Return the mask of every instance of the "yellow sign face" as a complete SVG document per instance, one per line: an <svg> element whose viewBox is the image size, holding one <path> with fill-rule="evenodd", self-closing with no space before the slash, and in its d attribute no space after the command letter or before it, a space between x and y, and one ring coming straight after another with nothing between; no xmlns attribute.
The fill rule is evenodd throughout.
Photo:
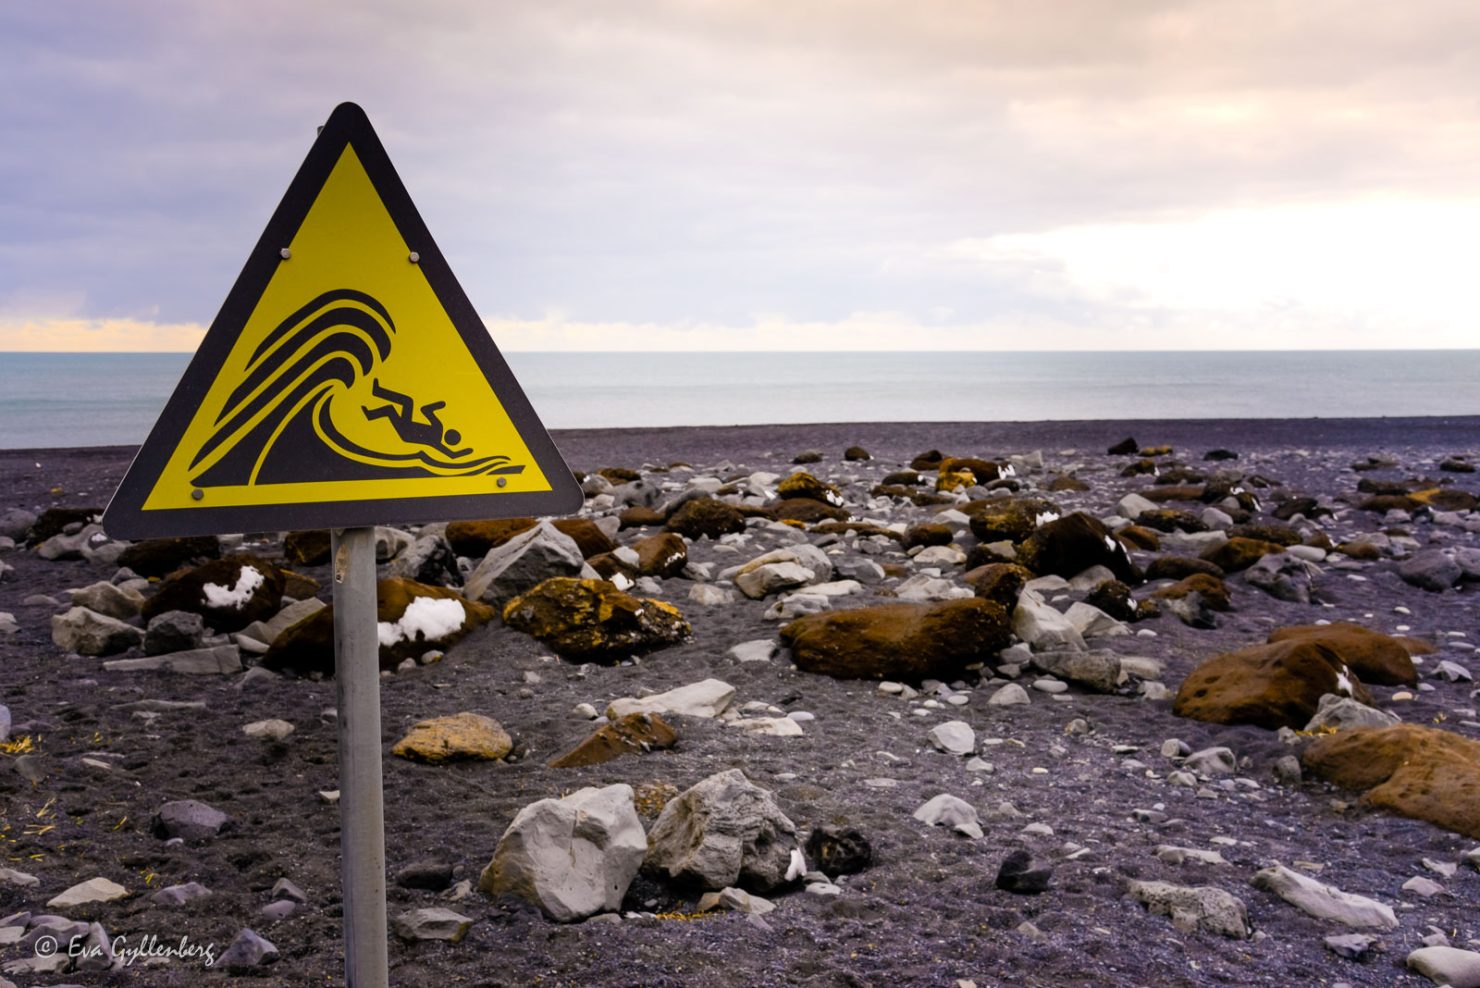
<svg viewBox="0 0 1480 988"><path fill-rule="evenodd" d="M117 534L166 534L349 526L370 518L402 521L568 511L580 505L579 490L435 247L360 109L345 103L330 119L177 391L109 509L104 525Z"/></svg>

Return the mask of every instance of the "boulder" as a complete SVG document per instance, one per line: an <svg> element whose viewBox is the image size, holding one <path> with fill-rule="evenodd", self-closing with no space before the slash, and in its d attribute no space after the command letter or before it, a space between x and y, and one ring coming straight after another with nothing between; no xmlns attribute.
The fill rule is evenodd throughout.
<svg viewBox="0 0 1480 988"><path fill-rule="evenodd" d="M461 573L458 568L456 555L445 539L435 535L425 535L416 539L402 550L385 568L386 577L405 579L428 585L459 585L463 582Z"/></svg>
<svg viewBox="0 0 1480 988"><path fill-rule="evenodd" d="M1146 568L1146 578L1151 581L1164 579L1181 580L1196 574L1204 574L1218 578L1224 577L1224 571L1217 564L1201 558L1173 555L1157 556Z"/></svg>
<svg viewBox="0 0 1480 988"><path fill-rule="evenodd" d="M574 922L599 913L617 911L649 848L635 807L632 787L620 783L602 788L586 787L561 799L544 799L522 808L502 836L491 860L480 876L479 888L493 895L512 894L537 905L548 918L558 922Z"/></svg>
<svg viewBox="0 0 1480 988"><path fill-rule="evenodd" d="M1304 769L1338 786L1365 791L1362 803L1408 817L1423 820L1472 838L1480 838L1480 743L1444 730L1405 723L1383 728L1356 728L1316 739L1302 753Z"/></svg>
<svg viewBox="0 0 1480 988"><path fill-rule="evenodd" d="M239 646L233 645L223 645L152 656L111 660L103 662L104 670L125 672L158 671L189 675L228 675L243 671Z"/></svg>
<svg viewBox="0 0 1480 988"><path fill-rule="evenodd" d="M745 529L745 517L738 509L731 505L713 498L704 497L688 500L664 522L666 529L694 540L705 538L716 540L726 534L741 532Z"/></svg>
<svg viewBox="0 0 1480 988"><path fill-rule="evenodd" d="M842 507L845 502L837 488L804 471L799 471L786 476L777 486L777 493L780 500L805 499L816 501L835 508Z"/></svg>
<svg viewBox="0 0 1480 988"><path fill-rule="evenodd" d="M547 763L553 768L566 768L601 764L627 754L671 748L677 743L677 732L656 713L634 712L603 725L569 751Z"/></svg>
<svg viewBox="0 0 1480 988"><path fill-rule="evenodd" d="M83 655L102 656L122 652L143 642L143 630L112 617L96 613L84 607L74 606L63 614L51 617L52 639L57 648Z"/></svg>
<svg viewBox="0 0 1480 988"><path fill-rule="evenodd" d="M455 521L448 524L445 539L457 555L472 558L484 558L491 550L536 527L540 523L533 517ZM574 541L583 557L588 558L611 550L616 547L607 534L588 518L571 517L555 519L546 523Z"/></svg>
<svg viewBox="0 0 1480 988"><path fill-rule="evenodd" d="M74 885L47 901L46 905L50 908L61 911L72 911L83 907L120 900L131 894L122 886L102 877L97 877Z"/></svg>
<svg viewBox="0 0 1480 988"><path fill-rule="evenodd" d="M1254 933L1248 923L1246 906L1240 899L1225 890L1210 886L1188 887L1160 881L1131 881L1128 887L1129 894L1154 914L1171 916L1174 927L1187 934L1201 929L1235 939L1247 939Z"/></svg>
<svg viewBox="0 0 1480 988"><path fill-rule="evenodd" d="M707 680L639 698L623 698L612 701L607 707L606 716L611 720L616 721L635 714L664 714L708 719L720 716L730 706L735 694L735 687L716 679Z"/></svg>
<svg viewBox="0 0 1480 988"><path fill-rule="evenodd" d="M719 890L733 885L762 893L785 885L792 881L794 858L800 857L795 825L787 818L768 791L753 784L736 768L708 777L667 803L649 835L644 870L657 877L707 890Z"/></svg>
<svg viewBox="0 0 1480 988"><path fill-rule="evenodd" d="M180 610L201 615L207 626L218 632L235 632L255 621L268 619L280 609L285 581L284 574L275 566L254 556L236 555L214 560L168 578L144 604L141 613L146 622L167 611Z"/></svg>
<svg viewBox="0 0 1480 988"><path fill-rule="evenodd" d="M1081 633L1067 616L1043 600L1037 592L1029 590L1022 593L1013 612L1012 628L1017 637L1035 650L1050 650L1065 649L1082 650L1086 647Z"/></svg>
<svg viewBox="0 0 1480 988"><path fill-rule="evenodd" d="M1465 574L1462 567L1453 557L1438 549L1429 549L1418 552L1398 565L1398 572L1403 581L1418 588L1433 592L1440 592L1456 586Z"/></svg>
<svg viewBox="0 0 1480 988"><path fill-rule="evenodd" d="M1173 711L1177 716L1224 724L1248 723L1274 730L1280 727L1302 728L1315 715L1321 697L1327 693L1351 697L1370 705L1372 696L1332 650L1316 642L1294 640L1257 645L1218 655L1199 664L1186 678L1176 694Z"/></svg>
<svg viewBox="0 0 1480 988"><path fill-rule="evenodd" d="M963 573L962 582L973 589L976 596L994 602L1009 610L1014 609L1025 584L1035 575L1024 567L1010 563L988 563Z"/></svg>
<svg viewBox="0 0 1480 988"><path fill-rule="evenodd" d="M1399 923L1391 907L1370 898L1346 892L1294 871L1279 864L1257 872L1251 882L1255 887L1272 893L1311 916L1355 928L1397 929Z"/></svg>
<svg viewBox="0 0 1480 988"><path fill-rule="evenodd" d="M150 620L143 638L143 648L146 655L153 656L197 649L201 646L206 636L204 619L198 614L184 611L165 611Z"/></svg>
<svg viewBox="0 0 1480 988"><path fill-rule="evenodd" d="M100 581L85 587L70 592L71 602L74 606L84 607L96 613L126 621L137 616L144 599L142 595L132 588L126 589L106 581Z"/></svg>
<svg viewBox="0 0 1480 988"><path fill-rule="evenodd" d="M1303 730L1307 733L1328 733L1358 727L1388 727L1400 722L1400 718L1393 714L1361 703L1348 697L1326 694L1320 698L1317 710Z"/></svg>
<svg viewBox="0 0 1480 988"><path fill-rule="evenodd" d="M548 522L543 522L512 537L502 544L492 548L467 578L465 590L469 599L498 606L553 577L576 576L582 572L584 558L577 543Z"/></svg>
<svg viewBox="0 0 1480 988"><path fill-rule="evenodd" d="M548 580L506 604L503 611L503 621L510 627L539 639L564 658L576 661L600 661L613 662L680 642L691 634L690 626L677 609L661 601L632 597L605 580L582 580L562 577Z"/></svg>
<svg viewBox="0 0 1480 988"><path fill-rule="evenodd" d="M1446 985L1450 988L1480 988L1480 952L1443 945L1434 945L1419 948L1410 952L1405 959L1406 966L1428 978L1436 985Z"/></svg>
<svg viewBox="0 0 1480 988"><path fill-rule="evenodd" d="M1062 512L1054 502L1038 497L1008 497L975 501L963 506L961 510L968 515L971 532L982 543L1005 541L1018 543L1028 539L1035 531L1040 523L1048 523L1061 518Z"/></svg>
<svg viewBox="0 0 1480 988"><path fill-rule="evenodd" d="M866 837L855 829L846 829L820 824L810 832L806 844L805 859L829 877L863 872L872 864L872 847Z"/></svg>
<svg viewBox="0 0 1480 988"><path fill-rule="evenodd" d="M843 679L886 679L918 682L924 678L955 679L971 664L992 660L1011 640L1007 612L995 602L972 598L929 604L888 604L807 616L783 626L779 634L799 669Z"/></svg>
<svg viewBox="0 0 1480 988"><path fill-rule="evenodd" d="M971 838L979 839L983 836L977 812L971 804L951 794L942 793L933 797L914 811L913 818L929 826L944 826Z"/></svg>
<svg viewBox="0 0 1480 988"><path fill-rule="evenodd" d="M1268 641L1275 642L1299 639L1317 642L1327 647L1365 683L1387 685L1417 685L1418 677L1409 648L1404 639L1384 634L1351 622L1337 622L1332 624L1291 626L1277 629L1269 635Z"/></svg>
<svg viewBox="0 0 1480 988"><path fill-rule="evenodd" d="M1031 661L1035 667L1060 679L1072 682L1098 692L1108 693L1116 690L1121 674L1121 660L1117 653L1109 651L1067 650L1034 653Z"/></svg>
<svg viewBox="0 0 1480 988"><path fill-rule="evenodd" d="M392 929L399 938L409 941L435 940L456 943L461 941L474 921L470 918L443 907L423 907L398 914L392 921Z"/></svg>
<svg viewBox="0 0 1480 988"><path fill-rule="evenodd" d="M1070 578L1094 565L1104 566L1123 582L1133 586L1142 582L1143 576L1131 560L1124 547L1098 519L1082 512L1075 513L1042 525L1019 546L1017 562L1040 575L1055 575Z"/></svg>
<svg viewBox="0 0 1480 988"><path fill-rule="evenodd" d="M1293 603L1310 604L1314 577L1321 571L1314 565L1289 552L1264 555L1244 571L1244 578L1249 584L1265 591L1278 599Z"/></svg>
<svg viewBox="0 0 1480 988"><path fill-rule="evenodd" d="M637 555L636 571L639 575L663 578L675 577L682 573L688 561L687 546L682 536L669 532L649 536L632 543L631 548Z"/></svg>
<svg viewBox="0 0 1480 988"><path fill-rule="evenodd" d="M186 565L200 561L220 558L221 552L220 541L215 535L195 537L147 539L130 544L119 556L118 563L142 577L164 577Z"/></svg>
<svg viewBox="0 0 1480 988"><path fill-rule="evenodd" d="M816 524L828 522L845 522L850 516L846 509L834 506L824 501L801 497L794 497L780 500L768 508L766 514L774 520L798 522L806 524Z"/></svg>
<svg viewBox="0 0 1480 988"><path fill-rule="evenodd" d="M1246 569L1266 555L1281 553L1284 547L1276 543L1240 537L1233 537L1224 542L1210 546L1201 553L1200 558L1215 565L1225 573L1230 573Z"/></svg>
<svg viewBox="0 0 1480 988"><path fill-rule="evenodd" d="M461 760L497 761L503 759L513 748L512 739L497 721L486 716L466 711L454 715L429 719L417 723L392 749L393 755L430 764Z"/></svg>
<svg viewBox="0 0 1480 988"><path fill-rule="evenodd" d="M380 669L393 670L407 658L418 658L433 649L443 651L492 618L495 610L485 604L465 598L446 587L432 586L401 578L390 578L377 582L377 623ZM301 675L334 673L334 622L332 605L319 608L278 634L259 663L266 668Z"/></svg>

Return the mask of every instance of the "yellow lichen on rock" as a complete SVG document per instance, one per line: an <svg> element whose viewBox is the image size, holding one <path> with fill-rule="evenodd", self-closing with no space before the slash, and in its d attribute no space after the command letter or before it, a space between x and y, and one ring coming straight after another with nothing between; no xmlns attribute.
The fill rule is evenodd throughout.
<svg viewBox="0 0 1480 988"><path fill-rule="evenodd" d="M429 719L415 724L407 735L393 747L392 754L408 759L434 764L455 760L501 760L513 749L512 739L498 722L486 716L466 711L454 715Z"/></svg>

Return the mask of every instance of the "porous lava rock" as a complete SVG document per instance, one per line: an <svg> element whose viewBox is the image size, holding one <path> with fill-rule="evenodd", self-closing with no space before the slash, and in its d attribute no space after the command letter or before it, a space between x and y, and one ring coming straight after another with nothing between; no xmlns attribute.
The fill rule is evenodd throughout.
<svg viewBox="0 0 1480 988"><path fill-rule="evenodd" d="M1338 622L1326 625L1304 625L1281 628L1271 632L1267 641L1276 642L1299 639L1316 642L1326 646L1365 683L1388 685L1417 685L1418 675L1405 639L1384 634L1350 622Z"/></svg>
<svg viewBox="0 0 1480 988"><path fill-rule="evenodd" d="M1383 728L1356 728L1315 739L1301 755L1305 770L1343 788L1365 790L1362 803L1422 821L1480 840L1480 742L1441 729L1409 724L1400 724Z"/></svg>
<svg viewBox="0 0 1480 988"><path fill-rule="evenodd" d="M1329 693L1346 696L1370 705L1373 698L1331 648L1314 641L1296 639L1288 641L1255 645L1210 658L1193 669L1179 687L1172 710L1178 716L1221 724L1252 724L1273 730L1285 726L1298 730L1308 723L1318 708L1321 696Z"/></svg>

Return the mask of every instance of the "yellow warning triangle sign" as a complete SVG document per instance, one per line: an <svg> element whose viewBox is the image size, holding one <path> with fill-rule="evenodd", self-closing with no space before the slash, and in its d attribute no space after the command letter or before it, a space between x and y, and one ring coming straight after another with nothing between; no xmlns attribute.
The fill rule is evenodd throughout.
<svg viewBox="0 0 1480 988"><path fill-rule="evenodd" d="M572 513L583 503L581 491L437 247L360 106L345 102L332 112L179 384L106 510L104 524L110 534L124 538L361 526L385 523Z"/></svg>

